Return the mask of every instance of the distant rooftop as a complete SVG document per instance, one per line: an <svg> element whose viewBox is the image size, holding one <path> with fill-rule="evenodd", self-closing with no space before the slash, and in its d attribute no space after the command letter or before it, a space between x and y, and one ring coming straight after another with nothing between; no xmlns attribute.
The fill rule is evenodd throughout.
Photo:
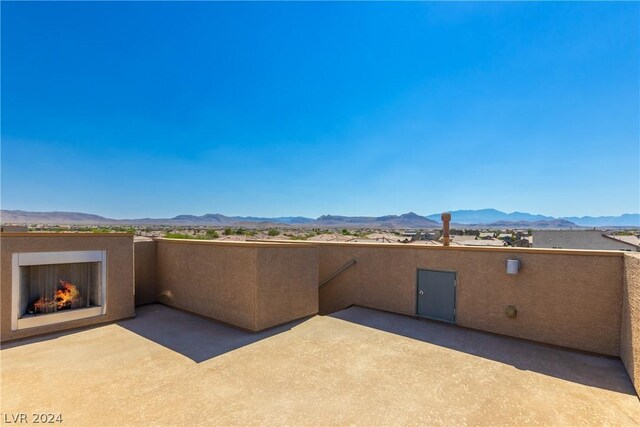
<svg viewBox="0 0 640 427"><path fill-rule="evenodd" d="M608 237L638 247L640 247L640 240L637 236L633 235L606 235L606 237Z"/></svg>

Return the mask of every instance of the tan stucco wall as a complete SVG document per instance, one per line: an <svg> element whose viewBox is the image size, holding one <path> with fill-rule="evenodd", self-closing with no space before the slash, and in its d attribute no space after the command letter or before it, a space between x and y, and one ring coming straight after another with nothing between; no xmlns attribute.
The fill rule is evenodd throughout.
<svg viewBox="0 0 640 427"><path fill-rule="evenodd" d="M416 315L416 269L444 270L457 272L456 323L462 326L615 356L622 354L632 377L638 370L637 338L634 334L638 327L638 258L616 252L450 247L333 243L286 243L226 242L160 239L155 242L135 243L137 302L152 302L155 294L159 302L255 331L317 313L319 300L321 313L333 312L353 304L410 315ZM87 319L65 323L64 329L133 316L134 245L131 235L59 234L55 235L2 233L2 340L60 330L60 325L10 332L11 278L11 254L15 252L106 249L108 253L108 315L97 319ZM356 259L356 264L331 281L318 292L317 284L352 259ZM523 267L517 276L506 275L505 264L508 258L520 259ZM507 318L504 312L507 305L515 305L519 313L515 319ZM626 283L624 298L626 306L623 317L623 277Z"/></svg>
<svg viewBox="0 0 640 427"><path fill-rule="evenodd" d="M157 243L158 287L159 302L205 316L249 330L256 331L305 316L317 313L317 250L312 246L294 246L283 244L240 243L159 239Z"/></svg>
<svg viewBox="0 0 640 427"><path fill-rule="evenodd" d="M326 313L341 309L352 304L410 315L416 315L417 269L431 269L457 272L456 307L456 323L462 326L578 349L616 356L620 355L620 337L623 263L623 255L615 252L565 251L545 251L530 249L420 247L415 246L318 243L319 255L319 275L321 280L354 257L357 263L320 289L320 312ZM506 275L506 260L511 258L521 259L522 267L518 275ZM519 312L515 320L505 316L505 307L514 304Z"/></svg>
<svg viewBox="0 0 640 427"><path fill-rule="evenodd" d="M158 301L170 306L182 309L250 330L254 330L256 259L255 249L251 247L210 245L164 240L159 240L157 244L158 286Z"/></svg>
<svg viewBox="0 0 640 427"><path fill-rule="evenodd" d="M318 285L317 262L317 249L310 247L285 247L281 248L271 247L257 247L257 258L256 329L260 330L292 320L318 313Z"/></svg>
<svg viewBox="0 0 640 427"><path fill-rule="evenodd" d="M640 254L627 254L624 258L624 282L622 316L621 349L620 356L639 395L640 395Z"/></svg>
<svg viewBox="0 0 640 427"><path fill-rule="evenodd" d="M153 240L147 240L143 241L134 241L135 289L135 304L138 305L153 303L157 302L156 269L157 269L156 260L157 243Z"/></svg>
<svg viewBox="0 0 640 427"><path fill-rule="evenodd" d="M1 325L0 332L2 341L27 337L84 326L113 321L134 316L134 278L133 255L133 236L128 234L94 234L80 233L76 234L50 233L4 233L0 234L1 294L0 312ZM103 316L14 331L11 331L12 253L19 252L80 251L87 250L107 250L107 314Z"/></svg>

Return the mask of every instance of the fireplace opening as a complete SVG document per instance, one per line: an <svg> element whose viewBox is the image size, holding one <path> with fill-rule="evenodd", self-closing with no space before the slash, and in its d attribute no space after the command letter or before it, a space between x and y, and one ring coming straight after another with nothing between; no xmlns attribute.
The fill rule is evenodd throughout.
<svg viewBox="0 0 640 427"><path fill-rule="evenodd" d="M12 288L12 330L16 330L105 315L106 311L106 251L74 251L19 253L13 253Z"/></svg>
<svg viewBox="0 0 640 427"><path fill-rule="evenodd" d="M20 318L36 315L54 313L65 310L93 307L100 307L102 304L100 276L100 262L87 262L85 263L75 263L25 266L20 267L21 285L21 313Z"/></svg>

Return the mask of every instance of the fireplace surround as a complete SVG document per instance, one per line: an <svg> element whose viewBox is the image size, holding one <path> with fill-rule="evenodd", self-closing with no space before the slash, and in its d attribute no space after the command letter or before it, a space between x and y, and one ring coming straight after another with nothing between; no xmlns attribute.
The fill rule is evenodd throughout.
<svg viewBox="0 0 640 427"><path fill-rule="evenodd" d="M17 330L104 315L106 311L107 276L106 271L106 251L57 251L55 252L42 252L14 253L12 257L12 330Z"/></svg>
<svg viewBox="0 0 640 427"><path fill-rule="evenodd" d="M133 235L124 233L77 233L1 232L0 237L0 342L3 342L83 327L113 322L134 316L134 272Z"/></svg>

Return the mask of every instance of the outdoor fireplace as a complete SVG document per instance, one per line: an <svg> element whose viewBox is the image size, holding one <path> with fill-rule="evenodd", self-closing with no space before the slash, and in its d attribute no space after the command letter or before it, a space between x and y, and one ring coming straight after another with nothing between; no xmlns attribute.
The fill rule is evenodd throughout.
<svg viewBox="0 0 640 427"><path fill-rule="evenodd" d="M16 330L103 315L106 313L106 251L67 251L63 252L13 253L12 286L12 330Z"/></svg>

